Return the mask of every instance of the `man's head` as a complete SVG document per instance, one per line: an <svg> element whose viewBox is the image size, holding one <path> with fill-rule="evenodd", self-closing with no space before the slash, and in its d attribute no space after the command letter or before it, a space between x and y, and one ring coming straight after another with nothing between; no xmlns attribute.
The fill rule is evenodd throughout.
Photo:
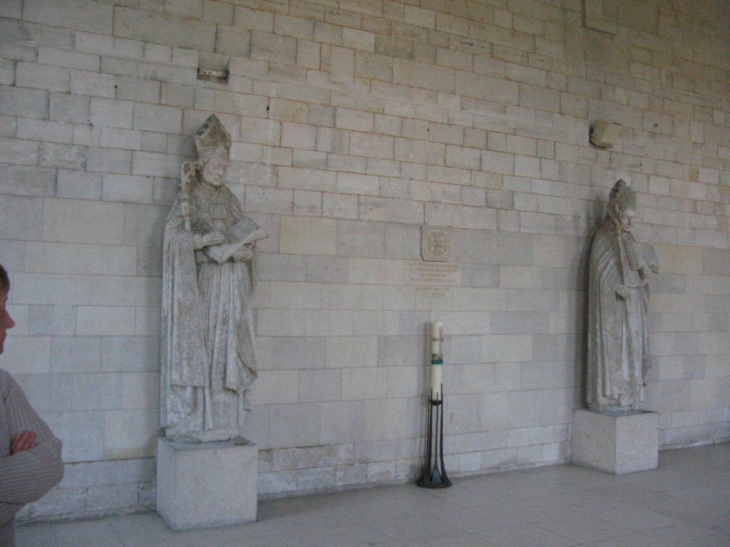
<svg viewBox="0 0 730 547"><path fill-rule="evenodd" d="M0 264L0 290L7 292L9 292L10 288L10 281L7 272L4 267Z"/></svg>
<svg viewBox="0 0 730 547"><path fill-rule="evenodd" d="M14 327L15 323L7 311L6 307L8 295L10 288L10 282L8 274L4 267L0 264L0 355L4 350L4 342L7 335L7 330Z"/></svg>

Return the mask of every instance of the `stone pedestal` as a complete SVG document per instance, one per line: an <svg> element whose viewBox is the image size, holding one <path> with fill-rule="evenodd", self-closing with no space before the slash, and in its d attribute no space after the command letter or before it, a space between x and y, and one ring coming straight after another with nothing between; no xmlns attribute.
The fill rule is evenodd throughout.
<svg viewBox="0 0 730 547"><path fill-rule="evenodd" d="M658 447L657 412L635 411L618 414L602 414L584 409L574 410L572 428L572 463L616 474L622 474L653 469L658 466Z"/></svg>
<svg viewBox="0 0 730 547"><path fill-rule="evenodd" d="M255 522L257 514L257 501L258 449L256 445L241 438L231 441L189 444L172 442L160 437L157 444L157 511L173 530L180 530Z"/></svg>

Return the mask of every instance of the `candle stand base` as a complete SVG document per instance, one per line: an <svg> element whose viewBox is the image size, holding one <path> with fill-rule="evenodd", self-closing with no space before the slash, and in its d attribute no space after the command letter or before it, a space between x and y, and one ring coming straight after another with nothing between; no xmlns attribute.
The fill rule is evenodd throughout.
<svg viewBox="0 0 730 547"><path fill-rule="evenodd" d="M427 488L443 488L450 487L452 484L447 475L444 464L443 447L443 390L441 390L442 398L437 400L430 398L428 408L428 435L424 465L420 477L416 482L417 486Z"/></svg>

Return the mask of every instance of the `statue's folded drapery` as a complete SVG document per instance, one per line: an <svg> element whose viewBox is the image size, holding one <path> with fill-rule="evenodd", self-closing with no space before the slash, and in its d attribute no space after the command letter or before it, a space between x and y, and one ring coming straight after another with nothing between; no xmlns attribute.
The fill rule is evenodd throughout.
<svg viewBox="0 0 730 547"><path fill-rule="evenodd" d="M589 369L586 386L587 403L589 407L604 410L610 407L637 408L639 403L644 400L644 375L650 365L650 356L646 320L646 291L638 272L630 269L626 250L629 245L635 245L632 234L608 229L596 233L591 252L590 277L594 289L589 292L589 336L588 341ZM625 298L617 294L621 286L625 287Z"/></svg>
<svg viewBox="0 0 730 547"><path fill-rule="evenodd" d="M205 177L213 178L204 164L183 165L183 185L166 221L163 254L162 363L161 372L161 422L169 439L184 442L219 441L241 436L246 411L250 409L249 389L257 374L251 302L254 288L255 242L266 235L252 220L244 215L238 199L221 181L226 169L219 171L217 184L210 184ZM221 162L227 168L227 154Z"/></svg>
<svg viewBox="0 0 730 547"><path fill-rule="evenodd" d="M595 235L591 248L589 270L588 330L587 352L586 403L589 408L602 412L637 410L644 399L645 376L651 364L651 357L647 319L648 287L648 270L658 271L658 264L650 246L639 244L629 230L634 201L633 192L623 181L619 181L614 188L608 214Z"/></svg>

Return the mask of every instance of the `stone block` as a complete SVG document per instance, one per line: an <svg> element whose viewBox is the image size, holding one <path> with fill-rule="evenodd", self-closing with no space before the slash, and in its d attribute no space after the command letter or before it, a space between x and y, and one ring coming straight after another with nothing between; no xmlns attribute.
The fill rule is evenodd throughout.
<svg viewBox="0 0 730 547"><path fill-rule="evenodd" d="M296 62L296 39L289 37L276 35L263 32L253 31L252 35L250 55L252 59L262 60L285 64L294 65Z"/></svg>
<svg viewBox="0 0 730 547"><path fill-rule="evenodd" d="M282 123L281 146L290 147L294 149L315 150L316 146L316 128L302 124Z"/></svg>
<svg viewBox="0 0 730 547"><path fill-rule="evenodd" d="M84 336L131 336L135 334L135 307L107 306L79 306L77 312L77 335Z"/></svg>
<svg viewBox="0 0 730 547"><path fill-rule="evenodd" d="M211 23L188 18L171 17L164 14L158 14L120 7L114 12L114 35L131 39L152 42L193 49L200 51L213 51L215 43L216 25Z"/></svg>
<svg viewBox="0 0 730 547"><path fill-rule="evenodd" d="M323 216L327 216L337 218L356 219L358 215L358 197L354 195L345 196L334 194L323 194Z"/></svg>
<svg viewBox="0 0 730 547"><path fill-rule="evenodd" d="M364 424L363 417L363 407L361 401L334 401L322 404L322 444L328 444L357 442L362 436Z"/></svg>
<svg viewBox="0 0 730 547"><path fill-rule="evenodd" d="M194 104L194 91L193 87L171 83L166 83L162 85L161 92L162 96L161 103L167 105L181 107L192 107Z"/></svg>
<svg viewBox="0 0 730 547"><path fill-rule="evenodd" d="M572 436L572 463L616 474L622 474L653 469L658 466L658 445L657 412L637 411L618 414L603 414L583 409L573 411Z"/></svg>
<svg viewBox="0 0 730 547"><path fill-rule="evenodd" d="M269 445L273 448L285 448L293 446L313 446L320 445L321 415L321 405L313 403L299 403L301 404L272 405L269 412Z"/></svg>
<svg viewBox="0 0 730 547"><path fill-rule="evenodd" d="M342 388L342 371L337 369L332 370L304 370L300 372L299 401L306 403L314 403L326 401L336 401L340 399Z"/></svg>
<svg viewBox="0 0 730 547"><path fill-rule="evenodd" d="M352 334L358 336L389 335L397 335L399 332L399 311L377 311L365 310L352 312ZM371 287L363 291L365 298L376 302L379 292L375 287ZM387 292L392 295L391 288L387 288L383 293ZM391 296L385 296L386 299Z"/></svg>
<svg viewBox="0 0 730 547"><path fill-rule="evenodd" d="M325 360L325 340L315 337L299 337L293 336L274 340L272 345L271 368L278 370L285 370L316 369L321 368Z"/></svg>
<svg viewBox="0 0 730 547"><path fill-rule="evenodd" d="M270 32L274 32L274 13L268 12L263 12L258 10L245 7L235 7L233 17L233 26L238 29L246 29Z"/></svg>
<svg viewBox="0 0 730 547"><path fill-rule="evenodd" d="M75 308L72 306L42 306L30 306L28 316L28 334L36 336L70 336L74 334L75 314Z"/></svg>
<svg viewBox="0 0 730 547"><path fill-rule="evenodd" d="M509 175L513 174L515 166L515 155L489 151L482 151L482 170Z"/></svg>
<svg viewBox="0 0 730 547"><path fill-rule="evenodd" d="M258 489L257 485L258 463L258 449L256 445L240 437L234 441L195 444L175 443L162 438L157 441L157 510L170 527L175 530L249 523L256 521Z"/></svg>
<svg viewBox="0 0 730 547"><path fill-rule="evenodd" d="M182 129L182 110L175 107L141 104L137 104L134 109L134 128L137 130L146 130L164 132L174 134L179 134Z"/></svg>
<svg viewBox="0 0 730 547"><path fill-rule="evenodd" d="M44 48L39 50L38 63L42 65L48 65L81 70L96 71L99 69L100 59L99 54L63 50L59 49Z"/></svg>
<svg viewBox="0 0 730 547"><path fill-rule="evenodd" d="M359 51L374 52L376 35L372 32L345 27L342 30L342 45Z"/></svg>
<svg viewBox="0 0 730 547"><path fill-rule="evenodd" d="M101 337L73 337L55 336L51 342L51 349L50 368L51 372L67 373L86 372L97 372L99 369L99 357L101 350Z"/></svg>
<svg viewBox="0 0 730 547"><path fill-rule="evenodd" d="M245 207L248 212L259 212L273 214L290 215L293 208L293 191L288 189L276 188L248 187L246 190Z"/></svg>
<svg viewBox="0 0 730 547"><path fill-rule="evenodd" d="M90 106L90 121L94 126L105 127L114 127L132 129L133 125L134 109L134 103L130 102L107 100L109 99L92 99Z"/></svg>
<svg viewBox="0 0 730 547"><path fill-rule="evenodd" d="M104 461L104 448L103 444L104 432L104 411L86 411L84 412L62 412L50 413L43 417L57 436L63 440L63 458L65 463Z"/></svg>
<svg viewBox="0 0 730 547"><path fill-rule="evenodd" d="M159 373L155 372L150 372L146 373L130 373L122 375L121 400L121 408L130 409L158 408L160 399L159 388Z"/></svg>
<svg viewBox="0 0 730 547"><path fill-rule="evenodd" d="M397 199L387 199L376 197L360 197L360 210L361 220L374 221L399 222L414 224L424 224L424 210L420 203Z"/></svg>
<svg viewBox="0 0 730 547"><path fill-rule="evenodd" d="M154 336L105 336L100 349L95 347L101 354L101 367L104 372L122 372L126 373L137 372L147 372L154 371L159 365L159 339Z"/></svg>
<svg viewBox="0 0 730 547"><path fill-rule="evenodd" d="M125 459L151 457L154 453L155 437L159 427L159 416L156 409L147 408L148 409L106 410L105 415L104 454L107 459ZM106 390L110 395L112 390Z"/></svg>
<svg viewBox="0 0 730 547"><path fill-rule="evenodd" d="M519 95L519 89L517 83L498 78L477 74L473 74L460 72L456 82L455 92L464 96L510 104L517 104Z"/></svg>
<svg viewBox="0 0 730 547"><path fill-rule="evenodd" d="M352 85L355 71L355 54L354 50L345 48L333 47L330 60L330 80L336 83Z"/></svg>
<svg viewBox="0 0 730 547"><path fill-rule="evenodd" d="M102 200L107 201L141 203L151 204L153 200L153 187L149 180L145 177L110 174L104 177L102 192Z"/></svg>
<svg viewBox="0 0 730 547"><path fill-rule="evenodd" d="M418 63L401 59L394 59L393 83L400 84L430 90L454 93L455 81L455 72L452 68L439 67L424 63Z"/></svg>
<svg viewBox="0 0 730 547"><path fill-rule="evenodd" d="M306 191L295 191L294 196L294 214L304 216L321 216L321 204L322 198L320 192Z"/></svg>
<svg viewBox="0 0 730 547"><path fill-rule="evenodd" d="M299 218L283 218L281 230L281 252L300 254L329 255L335 255L336 239L336 223L331 219Z"/></svg>
<svg viewBox="0 0 730 547"><path fill-rule="evenodd" d="M338 108L336 113L335 120L336 127L343 129L348 129L357 131L372 132L374 125L374 115L370 112L365 112L357 110L344 108Z"/></svg>
<svg viewBox="0 0 730 547"><path fill-rule="evenodd" d="M299 380L300 376L299 371L293 370L260 370L256 383L256 388L252 396L252 403L255 405L261 405L291 404L299 402Z"/></svg>
<svg viewBox="0 0 730 547"><path fill-rule="evenodd" d="M88 488L93 487L99 488L113 485L134 484L146 484L154 481L155 471L153 458L95 462L85 462L66 466L64 477L58 489Z"/></svg>
<svg viewBox="0 0 730 547"><path fill-rule="evenodd" d="M375 135L357 132L354 132L351 136L351 154L359 156L366 156L370 158L394 159L394 141L393 137L380 135Z"/></svg>
<svg viewBox="0 0 730 547"><path fill-rule="evenodd" d="M387 390L388 386L387 382L388 378L386 369L382 367L369 367L367 368L351 368L343 369L342 378L342 400L351 402L372 399L384 400L387 395Z"/></svg>
<svg viewBox="0 0 730 547"><path fill-rule="evenodd" d="M51 121L37 120L26 118L19 118L17 128L17 137L20 139L28 139L28 141L14 141L19 144L23 142L25 147L33 140L60 143L67 143L72 141L73 135L73 129L70 124ZM33 163L22 161L17 161L17 163L27 163L31 165L37 164L37 151L35 155L36 159ZM8 149L3 143L3 150L12 151L12 148ZM37 143L32 143L33 147L37 146Z"/></svg>
<svg viewBox="0 0 730 547"><path fill-rule="evenodd" d="M15 374L16 378L36 411L40 413L61 412L72 410L73 387L73 380L70 375L63 375L43 373L41 374Z"/></svg>
<svg viewBox="0 0 730 547"><path fill-rule="evenodd" d="M47 197L53 196L55 184L54 177L55 169L30 165L18 165L0 164L0 192L22 196ZM8 221L11 226L7 229L2 229L3 238L14 239L13 233L23 234L25 227L37 219L30 217L26 217L21 210L13 211L3 219L3 224ZM22 217L18 222L9 219L16 216Z"/></svg>
<svg viewBox="0 0 730 547"><path fill-rule="evenodd" d="M135 150L140 150L142 146L142 132L134 130L118 128L102 128L100 134L100 143L102 147L119 148Z"/></svg>
<svg viewBox="0 0 730 547"><path fill-rule="evenodd" d="M112 5L104 5L90 4L73 0L62 0L50 3L39 0L32 0L25 5L23 16L27 21L60 27L65 27L102 34L110 34L114 14Z"/></svg>
<svg viewBox="0 0 730 547"><path fill-rule="evenodd" d="M86 166L86 148L82 146L66 145L51 143L42 143L39 152L39 166L43 167L58 168L81 170Z"/></svg>
<svg viewBox="0 0 730 547"><path fill-rule="evenodd" d="M379 192L379 187L380 181L379 177L349 173L338 173L337 178L337 185L339 192L349 194L377 196Z"/></svg>
<svg viewBox="0 0 730 547"><path fill-rule="evenodd" d="M16 85L23 88L28 87L51 91L61 91L68 92L70 89L70 82L68 69L54 66L47 66L29 63L19 63L15 75Z"/></svg>

